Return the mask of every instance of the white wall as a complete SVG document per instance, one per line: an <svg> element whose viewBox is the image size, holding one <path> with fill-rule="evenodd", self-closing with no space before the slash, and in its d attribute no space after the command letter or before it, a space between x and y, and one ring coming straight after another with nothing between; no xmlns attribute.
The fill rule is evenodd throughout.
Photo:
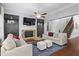
<svg viewBox="0 0 79 59"><path fill-rule="evenodd" d="M49 30L50 32L56 32L59 33L59 29L61 33L64 29L68 23L71 18L71 17L66 17L67 18L57 19L57 20L46 21L49 22ZM45 27L45 33L49 32L46 30L46 27ZM48 25L46 24L45 26ZM46 32L47 31L47 32Z"/></svg>
<svg viewBox="0 0 79 59"><path fill-rule="evenodd" d="M48 33L47 32L47 21L45 19L44 24L44 34Z"/></svg>
<svg viewBox="0 0 79 59"><path fill-rule="evenodd" d="M73 15L74 24L74 28L72 33L70 37L71 38L73 38L79 36L79 15L75 15L74 17ZM76 23L77 23L77 24L76 25ZM77 27L76 28L76 26L77 26Z"/></svg>
<svg viewBox="0 0 79 59"><path fill-rule="evenodd" d="M79 29L79 15L75 15L77 16L73 16L74 24L74 29L76 29L76 22L77 24L77 29Z"/></svg>
<svg viewBox="0 0 79 59"><path fill-rule="evenodd" d="M56 28L59 21L60 20L55 20L53 21L49 21L49 31L53 32L57 32L57 29Z"/></svg>
<svg viewBox="0 0 79 59"><path fill-rule="evenodd" d="M3 42L4 38L4 11L2 6L0 6L1 8L0 20L0 38Z"/></svg>
<svg viewBox="0 0 79 59"><path fill-rule="evenodd" d="M71 17L65 17L67 18L58 19L59 21L56 28L58 32L60 29L60 32L64 32L63 31L68 23L70 21Z"/></svg>

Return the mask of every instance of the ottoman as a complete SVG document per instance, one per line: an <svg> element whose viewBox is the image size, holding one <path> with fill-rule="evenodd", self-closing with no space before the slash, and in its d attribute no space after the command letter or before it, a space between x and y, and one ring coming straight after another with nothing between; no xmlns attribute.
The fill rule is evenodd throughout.
<svg viewBox="0 0 79 59"><path fill-rule="evenodd" d="M39 41L41 42L37 42L37 47L39 50L43 50L46 49L46 43L43 41Z"/></svg>
<svg viewBox="0 0 79 59"><path fill-rule="evenodd" d="M51 47L52 45L52 41L50 40L46 40L43 42L45 42L47 47Z"/></svg>

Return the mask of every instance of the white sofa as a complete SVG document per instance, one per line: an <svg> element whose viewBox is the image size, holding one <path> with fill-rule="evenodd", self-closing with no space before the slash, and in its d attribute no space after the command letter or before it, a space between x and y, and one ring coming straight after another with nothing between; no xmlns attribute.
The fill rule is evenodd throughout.
<svg viewBox="0 0 79 59"><path fill-rule="evenodd" d="M53 42L59 45L62 45L67 44L67 33L60 33L57 38L54 38Z"/></svg>
<svg viewBox="0 0 79 59"><path fill-rule="evenodd" d="M2 43L2 47L1 47L1 56L32 56L32 44L27 44L23 39L20 39L20 41L18 42L19 43L19 47L16 47L16 45L14 44L14 41L12 39L5 39L5 41ZM11 40L12 42L10 42ZM9 48L7 48L8 46ZM20 42L20 43L19 42ZM11 47L10 47L11 46Z"/></svg>
<svg viewBox="0 0 79 59"><path fill-rule="evenodd" d="M57 37L53 37L45 35L44 33L43 35L43 39L50 40L55 43L59 45L62 45L67 44L67 33L59 33Z"/></svg>
<svg viewBox="0 0 79 59"><path fill-rule="evenodd" d="M27 44L20 47L17 47L11 50L7 51L2 47L1 48L1 56L32 56L32 45L31 44Z"/></svg>

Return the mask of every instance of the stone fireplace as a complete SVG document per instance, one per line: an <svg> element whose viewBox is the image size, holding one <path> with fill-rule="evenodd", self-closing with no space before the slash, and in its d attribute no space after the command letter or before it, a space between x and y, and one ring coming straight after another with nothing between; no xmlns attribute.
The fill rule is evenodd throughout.
<svg viewBox="0 0 79 59"><path fill-rule="evenodd" d="M37 32L35 28L31 28L29 29L22 29L22 37L25 41L32 40L42 40L42 38L38 38L37 36Z"/></svg>
<svg viewBox="0 0 79 59"><path fill-rule="evenodd" d="M22 37L25 38L35 37L36 35L35 34L35 30L34 29L30 29L28 30L22 30Z"/></svg>
<svg viewBox="0 0 79 59"><path fill-rule="evenodd" d="M25 37L33 37L33 31L25 31L25 34L24 32Z"/></svg>

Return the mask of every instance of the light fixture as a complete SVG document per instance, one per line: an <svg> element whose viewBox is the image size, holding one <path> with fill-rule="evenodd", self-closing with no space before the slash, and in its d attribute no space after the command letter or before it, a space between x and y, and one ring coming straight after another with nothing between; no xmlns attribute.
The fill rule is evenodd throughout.
<svg viewBox="0 0 79 59"><path fill-rule="evenodd" d="M14 24L15 23L15 19L14 21L12 15L10 19L11 20L7 20L7 24Z"/></svg>
<svg viewBox="0 0 79 59"><path fill-rule="evenodd" d="M44 17L48 14L46 13L40 13L39 4L39 3L38 1L37 8L37 12L34 12L34 16L39 19L40 18L46 18Z"/></svg>
<svg viewBox="0 0 79 59"><path fill-rule="evenodd" d="M36 17L39 18L42 16L39 14L37 14Z"/></svg>
<svg viewBox="0 0 79 59"><path fill-rule="evenodd" d="M7 24L14 24L16 22L13 20L7 20Z"/></svg>

